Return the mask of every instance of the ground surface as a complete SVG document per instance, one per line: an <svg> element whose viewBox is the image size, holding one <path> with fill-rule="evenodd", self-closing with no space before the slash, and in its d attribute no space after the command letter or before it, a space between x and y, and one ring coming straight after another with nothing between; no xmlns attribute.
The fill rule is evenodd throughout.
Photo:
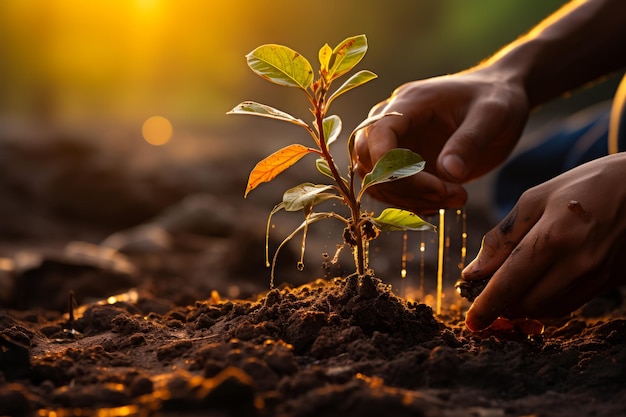
<svg viewBox="0 0 626 417"><path fill-rule="evenodd" d="M477 335L465 330L459 310L449 309L436 318L430 307L398 298L382 280L360 282L355 279L309 280L267 291L267 272L252 266L262 262L263 231L231 220L225 195L200 193L207 185L199 180L175 181L119 169L117 161L95 164L93 150L68 141L51 149L23 148L12 142L0 148L1 171L0 310L0 415L85 416L371 416L626 416L626 317L622 291L609 293L567 318L549 322L542 336L508 332ZM59 158L72 158L71 167L81 160L81 175L71 175ZM95 192L87 178L105 176L109 187Z"/></svg>

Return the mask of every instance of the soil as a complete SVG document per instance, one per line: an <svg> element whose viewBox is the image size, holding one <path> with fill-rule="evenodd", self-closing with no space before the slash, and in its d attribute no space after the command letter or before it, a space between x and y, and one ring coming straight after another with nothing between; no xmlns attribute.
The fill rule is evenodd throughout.
<svg viewBox="0 0 626 417"><path fill-rule="evenodd" d="M395 416L459 417L542 416L626 416L626 308L623 291L616 290L599 297L568 317L545 322L543 334L526 334L521 327L476 334L465 329L460 310L450 307L437 316L428 305L398 297L384 279L333 278L309 280L265 291L267 272L249 266L264 238L228 220L228 211L214 212L225 204L225 198L198 194L169 210L181 193L190 195L203 187L170 187L171 193L157 193L167 187L157 180L141 181L142 201L132 189L125 194L115 191L119 211L113 214L101 208L105 198L91 203L85 198L80 207L51 205L58 194L47 196L28 194L29 182L21 182L19 188L5 172L0 187L3 200L9 195L17 210L4 205L0 254L0 415L21 416ZM39 198L36 211L18 210L20 199ZM118 182L129 188L138 175L127 173ZM70 198L72 177L63 186L63 202ZM23 155L20 167L33 160ZM206 223L207 209L215 221ZM107 224L93 220L105 216ZM77 224L76 211L83 216ZM7 146L0 155L10 154Z"/></svg>

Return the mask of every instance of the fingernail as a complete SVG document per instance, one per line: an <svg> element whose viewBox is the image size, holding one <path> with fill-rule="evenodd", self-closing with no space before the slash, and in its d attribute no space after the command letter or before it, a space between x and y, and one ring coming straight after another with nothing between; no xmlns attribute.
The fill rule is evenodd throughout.
<svg viewBox="0 0 626 417"><path fill-rule="evenodd" d="M475 259L472 261L462 270L461 275L464 277L466 277L474 275L477 271L476 272L477 259Z"/></svg>
<svg viewBox="0 0 626 417"><path fill-rule="evenodd" d="M472 312L474 305L473 303L467 313L465 323L467 328L473 332L481 331L487 328L492 322L487 321L473 313Z"/></svg>
<svg viewBox="0 0 626 417"><path fill-rule="evenodd" d="M471 321L467 319L466 320L465 324L468 329L473 332L479 332L485 330L488 326L489 325L484 325L481 323Z"/></svg>
<svg viewBox="0 0 626 417"><path fill-rule="evenodd" d="M448 175L453 178L458 180L462 180L465 176L465 172L466 168L465 163L458 156L454 155L445 155L442 160L442 166Z"/></svg>

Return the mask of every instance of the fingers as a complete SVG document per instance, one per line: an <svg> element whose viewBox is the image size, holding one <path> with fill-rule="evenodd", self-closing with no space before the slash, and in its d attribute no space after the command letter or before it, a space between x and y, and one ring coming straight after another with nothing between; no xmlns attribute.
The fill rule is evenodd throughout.
<svg viewBox="0 0 626 417"><path fill-rule="evenodd" d="M514 308L518 302L528 290L532 286L550 269L552 262L552 255L546 246L540 244L538 236L533 233L528 233L509 255L501 266L495 273L483 291L476 299L468 311L466 318L466 324L468 328L474 331L482 330L489 326L496 318L505 314L509 309Z"/></svg>
<svg viewBox="0 0 626 417"><path fill-rule="evenodd" d="M623 255L626 248L626 236L619 238L611 243L591 244L587 241L583 244L577 244L577 239L567 235L563 239L573 244L562 243L557 246L566 248L554 254L551 267L526 291L522 298L509 307L505 313L507 317L524 317L541 318L561 316L575 310L601 291L620 285L623 277L621 272L626 265L626 260Z"/></svg>
<svg viewBox="0 0 626 417"><path fill-rule="evenodd" d="M430 174L422 172L405 179L372 187L369 191L372 196L377 199L399 208L405 209L420 214L435 214L439 208L455 208L463 206L467 200L467 192L463 187L457 184L445 183Z"/></svg>
<svg viewBox="0 0 626 417"><path fill-rule="evenodd" d="M364 172L369 172L375 163L387 152L395 148L399 147L399 140L406 135L411 123L410 117L404 114L400 116L390 116L382 119L367 128L360 131L355 138L354 157Z"/></svg>
<svg viewBox="0 0 626 417"><path fill-rule="evenodd" d="M565 314L572 311L588 301L590 295L598 292L601 284L596 274L585 273L581 274L581 270L572 266L576 264L575 259L567 257L550 267L537 279L533 280L531 285L520 299L511 303L503 314L510 318L522 317L539 318L553 317Z"/></svg>
<svg viewBox="0 0 626 417"><path fill-rule="evenodd" d="M450 137L442 149L437 161L437 168L442 178L448 181L459 183L475 178L483 174L505 159L516 143L526 121L525 113L513 111L501 100L484 99L469 108L467 115L459 127Z"/></svg>
<svg viewBox="0 0 626 417"><path fill-rule="evenodd" d="M481 330L487 327L528 290L535 280L549 268L550 264L549 250L538 250L541 243L535 225L540 221L543 211L542 203L532 194L527 192L505 219L485 235L479 254L462 272L463 279L476 280L492 277L482 294L475 300L467 314L466 324L472 331Z"/></svg>
<svg viewBox="0 0 626 417"><path fill-rule="evenodd" d="M570 312L589 300L601 290L624 284L626 280L622 272L626 265L626 231L623 178L624 172L623 157L606 157L578 167L524 193L515 208L504 221L486 235L479 255L463 272L463 278L470 280L493 276L483 292L475 301L466 315L466 325L473 330L483 330L498 316L543 318Z"/></svg>
<svg viewBox="0 0 626 417"><path fill-rule="evenodd" d="M467 313L466 326L474 331L485 329L499 316L541 318L572 310L590 297L589 293L581 292L581 288L591 291L597 289L598 283L580 281L582 276L597 268L593 263L600 255L592 257L582 255L589 253L583 245L582 237L587 235L568 220L567 215L566 203L546 209L541 196L542 188L535 188L523 195L518 204L500 224L486 235L479 255L463 272L463 278L468 280L485 278L493 274L483 292L474 302Z"/></svg>
<svg viewBox="0 0 626 417"><path fill-rule="evenodd" d="M513 251L541 217L543 210L543 205L528 192L520 198L517 204L505 218L485 235L478 255L462 272L463 279L470 280L476 280L488 278L498 270Z"/></svg>

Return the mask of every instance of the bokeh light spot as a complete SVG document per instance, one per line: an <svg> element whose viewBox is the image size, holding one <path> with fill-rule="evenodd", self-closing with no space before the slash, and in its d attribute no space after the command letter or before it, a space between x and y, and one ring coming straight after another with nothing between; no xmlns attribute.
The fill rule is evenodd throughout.
<svg viewBox="0 0 626 417"><path fill-rule="evenodd" d="M143 123L142 130L143 137L150 145L159 146L166 144L171 139L173 131L172 125L167 118L160 116L152 116Z"/></svg>

